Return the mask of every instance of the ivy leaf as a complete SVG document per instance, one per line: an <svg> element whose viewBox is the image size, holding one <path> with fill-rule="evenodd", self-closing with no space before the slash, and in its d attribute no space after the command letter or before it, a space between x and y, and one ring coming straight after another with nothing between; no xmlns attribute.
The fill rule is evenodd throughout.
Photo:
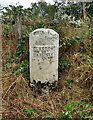
<svg viewBox="0 0 93 120"><path fill-rule="evenodd" d="M51 115L47 114L46 113L47 117L48 118L52 118Z"/></svg>

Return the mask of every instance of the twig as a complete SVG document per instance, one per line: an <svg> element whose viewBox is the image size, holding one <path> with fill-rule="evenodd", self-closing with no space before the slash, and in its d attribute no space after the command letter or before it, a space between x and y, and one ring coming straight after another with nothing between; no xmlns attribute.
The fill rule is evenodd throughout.
<svg viewBox="0 0 93 120"><path fill-rule="evenodd" d="M3 97L3 99L4 99L8 92L15 83L19 80L21 80L18 78L23 76L21 75L16 79L18 80L16 80L11 84L6 92Z"/></svg>

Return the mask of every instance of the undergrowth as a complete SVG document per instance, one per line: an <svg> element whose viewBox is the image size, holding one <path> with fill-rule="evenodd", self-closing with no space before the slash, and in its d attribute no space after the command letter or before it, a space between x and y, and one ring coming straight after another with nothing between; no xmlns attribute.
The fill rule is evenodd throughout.
<svg viewBox="0 0 93 120"><path fill-rule="evenodd" d="M22 36L19 40L18 38L18 43L16 47L14 32L14 28L12 27L11 31L9 31L9 26L4 25L3 28L3 32L2 36L3 42L3 53L2 57L3 61L3 65L2 70L3 74L2 78L3 86L3 117L6 118L67 118L93 118L93 102L92 104L93 98L93 68L91 67L92 63L91 54L90 50L91 42L89 32L89 28L86 26L79 26L81 27L74 26L66 21L65 20L66 24L63 23L59 21L58 23L53 23L56 25L50 26L52 25L46 26L46 25L44 21L43 21L38 24L33 26L23 26ZM29 66L29 36L30 32L31 32L37 28L49 28L53 29L57 32L59 33L60 38L59 59L59 75L58 88L56 91L52 91L49 96L45 95L40 96L37 92L38 91L31 91L29 84L28 84L30 79Z"/></svg>

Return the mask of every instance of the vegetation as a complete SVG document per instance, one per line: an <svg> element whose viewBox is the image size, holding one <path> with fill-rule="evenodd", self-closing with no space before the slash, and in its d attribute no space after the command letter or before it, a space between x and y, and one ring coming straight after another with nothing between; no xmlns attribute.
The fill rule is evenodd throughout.
<svg viewBox="0 0 93 120"><path fill-rule="evenodd" d="M10 5L2 9L2 41L3 45L2 64L2 81L3 87L2 100L3 108L2 110L3 114L3 118L60 118L66 118L64 119L73 118L86 118L93 119L93 62L92 43L92 27L90 23L93 16L92 10L93 6L93 2L86 4L84 9L83 3L68 3L66 7L64 3L59 3L57 2L53 5L47 4L44 0L43 2L33 3L30 8L24 9L23 6L14 6ZM49 96L44 94L40 96L36 89L33 91L31 90L29 80L30 80L29 65L29 33L38 28L50 28L54 30L58 33L60 37L59 56L59 79L57 89L51 91ZM21 32L17 34L16 20L19 19L20 21L21 29L20 27ZM19 15L19 18L15 17ZM85 10L86 12L82 11ZM83 5L83 10L82 8Z"/></svg>

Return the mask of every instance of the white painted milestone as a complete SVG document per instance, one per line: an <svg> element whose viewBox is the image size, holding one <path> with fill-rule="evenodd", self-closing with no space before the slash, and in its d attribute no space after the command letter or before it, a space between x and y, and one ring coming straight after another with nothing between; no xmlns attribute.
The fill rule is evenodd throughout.
<svg viewBox="0 0 93 120"><path fill-rule="evenodd" d="M33 83L35 81L37 84L40 80L41 83L45 83L50 82L48 83L53 83L58 81L58 59L59 43L59 37L58 33L51 29L39 28L41 29L37 29L30 33L29 44L30 60L30 82Z"/></svg>

